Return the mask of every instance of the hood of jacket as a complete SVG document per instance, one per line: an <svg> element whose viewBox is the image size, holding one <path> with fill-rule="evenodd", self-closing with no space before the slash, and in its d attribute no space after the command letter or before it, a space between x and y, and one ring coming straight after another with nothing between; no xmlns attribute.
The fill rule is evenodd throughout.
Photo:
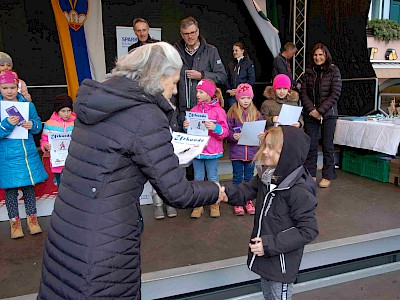
<svg viewBox="0 0 400 300"><path fill-rule="evenodd" d="M213 99L209 102L198 102L197 105L193 108L197 111L200 111L204 113L206 113L214 107L221 107L220 100L218 99Z"/></svg>
<svg viewBox="0 0 400 300"><path fill-rule="evenodd" d="M158 105L160 99L152 96L145 93L142 87L140 87L138 82L125 77L120 77L114 76L101 83L90 79L85 79L82 83L78 91L76 100L74 102L74 109L77 115L77 117L83 124L95 124L107 118L111 115L121 110L122 110L146 103L154 103Z"/></svg>
<svg viewBox="0 0 400 300"><path fill-rule="evenodd" d="M281 126L283 133L283 145L279 160L275 170L274 175L273 183L279 185L287 176L300 167L305 163L308 153L310 145L310 137L301 129L297 128L293 126Z"/></svg>
<svg viewBox="0 0 400 300"><path fill-rule="evenodd" d="M67 120L66 121L59 117L58 113L57 112L53 112L53 113L50 118L51 119L56 121L60 123L67 122L73 122L76 118L77 117L75 112L72 112L70 118Z"/></svg>
<svg viewBox="0 0 400 300"><path fill-rule="evenodd" d="M274 90L272 86L267 86L264 91L263 93L264 97L266 97L267 100L274 100L281 104L290 103L298 103L299 97L299 93L291 89L287 96L283 99L279 99L276 95Z"/></svg>

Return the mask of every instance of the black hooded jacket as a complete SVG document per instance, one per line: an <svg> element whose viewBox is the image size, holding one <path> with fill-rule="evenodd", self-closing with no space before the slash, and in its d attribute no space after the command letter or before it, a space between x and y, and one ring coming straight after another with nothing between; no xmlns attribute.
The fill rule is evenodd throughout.
<svg viewBox="0 0 400 300"><path fill-rule="evenodd" d="M178 159L171 144L170 123L166 116L173 114L173 109L161 95L155 97L145 94L137 82L124 77L112 77L106 81L101 83L87 79L83 81L74 104L77 117L62 178L51 219L43 257L42 274L38 299L140 299L141 274L140 257L141 234L143 227L139 199L146 181L150 181L159 196L169 205L180 208L192 207L212 204L218 199L219 189L213 182L187 182L183 168L178 166Z"/></svg>
<svg viewBox="0 0 400 300"><path fill-rule="evenodd" d="M265 256L255 256L249 250L248 265L251 270L266 279L280 282L291 283L295 281L299 269L304 247L318 236L318 229L316 215L317 200L315 194L315 184L309 172L302 166L308 154L310 139L301 129L290 126L282 126L284 139L283 147L278 164L275 171L271 186L267 186L261 181L262 169L250 182L242 184L238 187L226 186L226 192L231 205L244 205L248 199L256 199L256 211L251 238L262 237Z"/></svg>

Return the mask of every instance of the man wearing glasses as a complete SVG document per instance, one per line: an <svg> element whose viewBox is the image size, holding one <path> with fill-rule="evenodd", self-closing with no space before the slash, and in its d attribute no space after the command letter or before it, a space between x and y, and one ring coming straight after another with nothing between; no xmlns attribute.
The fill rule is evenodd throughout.
<svg viewBox="0 0 400 300"><path fill-rule="evenodd" d="M128 52L136 48L148 43L154 43L159 41L155 39L154 39L149 36L149 27L148 23L145 19L141 18L135 18L133 21L133 28L136 35L138 39L138 41L130 46L129 45Z"/></svg>
<svg viewBox="0 0 400 300"><path fill-rule="evenodd" d="M214 45L208 44L200 34L198 23L193 17L189 17L182 20L180 24L180 32L182 39L178 42L175 45L183 61L183 65L180 77L178 94L179 100L177 104L179 108L181 117L180 122L184 122L185 113L197 104L196 89L197 83L203 78L211 79L217 84L224 84L227 78L226 72L217 49Z"/></svg>

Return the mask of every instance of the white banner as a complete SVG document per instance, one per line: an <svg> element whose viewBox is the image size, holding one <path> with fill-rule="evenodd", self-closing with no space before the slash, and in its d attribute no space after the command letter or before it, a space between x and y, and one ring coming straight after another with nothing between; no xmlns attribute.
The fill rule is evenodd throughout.
<svg viewBox="0 0 400 300"><path fill-rule="evenodd" d="M133 44L137 42L137 38L133 30L133 27L117 26L116 27L117 49L117 56L119 60L120 58L128 53L128 47ZM153 38L161 41L161 28L150 28L149 31L149 35Z"/></svg>

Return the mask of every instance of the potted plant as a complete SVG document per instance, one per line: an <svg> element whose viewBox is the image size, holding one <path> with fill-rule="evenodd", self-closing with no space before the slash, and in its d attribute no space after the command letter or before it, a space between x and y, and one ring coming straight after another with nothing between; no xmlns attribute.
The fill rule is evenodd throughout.
<svg viewBox="0 0 400 300"><path fill-rule="evenodd" d="M382 40L386 42L400 39L400 24L393 20L383 19L373 19L368 21L367 32L368 36L372 34L376 38L380 40Z"/></svg>

